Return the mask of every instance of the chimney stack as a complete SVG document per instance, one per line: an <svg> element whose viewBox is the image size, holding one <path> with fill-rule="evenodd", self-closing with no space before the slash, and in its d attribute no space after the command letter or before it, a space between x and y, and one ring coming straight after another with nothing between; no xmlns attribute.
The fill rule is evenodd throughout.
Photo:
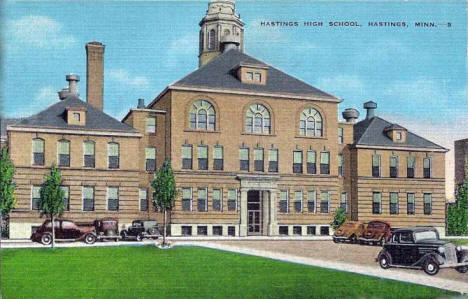
<svg viewBox="0 0 468 299"><path fill-rule="evenodd" d="M140 109L144 109L145 107L145 102L144 104L145 100L141 98L139 100L138 98L138 103L137 108Z"/></svg>
<svg viewBox="0 0 468 299"><path fill-rule="evenodd" d="M87 64L87 102L99 110L103 110L103 71L104 65L103 60L104 50L105 46L99 42L94 41L86 44Z"/></svg>
<svg viewBox="0 0 468 299"><path fill-rule="evenodd" d="M377 107L377 103L376 103L372 101L369 101L365 103L364 104L363 108L367 110L366 120L373 118L375 115L375 111L374 111Z"/></svg>
<svg viewBox="0 0 468 299"><path fill-rule="evenodd" d="M80 80L80 78L78 75L74 74L69 74L67 75L66 76L66 82L67 80L69 84L68 89L69 94L72 94L77 96L77 97L79 96L78 89L77 85Z"/></svg>
<svg viewBox="0 0 468 299"><path fill-rule="evenodd" d="M346 108L342 113L343 118L345 119L347 123L355 123L359 116L360 115L358 110L354 108Z"/></svg>

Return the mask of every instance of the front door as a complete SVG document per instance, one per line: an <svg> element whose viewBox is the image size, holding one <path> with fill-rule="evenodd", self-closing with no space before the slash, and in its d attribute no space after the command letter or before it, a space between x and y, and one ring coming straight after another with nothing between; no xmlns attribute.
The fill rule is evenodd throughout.
<svg viewBox="0 0 468 299"><path fill-rule="evenodd" d="M248 235L262 235L262 202L260 196L260 191L250 190L252 191L248 191L247 198L248 225Z"/></svg>

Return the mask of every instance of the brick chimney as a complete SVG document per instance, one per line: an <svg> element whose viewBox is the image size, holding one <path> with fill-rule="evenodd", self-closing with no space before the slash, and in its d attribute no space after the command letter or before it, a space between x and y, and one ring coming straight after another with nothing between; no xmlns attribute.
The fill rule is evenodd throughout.
<svg viewBox="0 0 468 299"><path fill-rule="evenodd" d="M104 64L103 60L104 50L105 46L99 42L94 41L92 42L88 42L85 47L86 48L87 58L87 102L99 110L103 110L103 74Z"/></svg>

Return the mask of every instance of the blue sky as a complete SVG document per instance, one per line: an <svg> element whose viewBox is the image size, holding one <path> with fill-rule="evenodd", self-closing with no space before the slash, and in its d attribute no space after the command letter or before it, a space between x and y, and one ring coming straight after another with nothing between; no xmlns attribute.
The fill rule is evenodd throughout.
<svg viewBox="0 0 468 299"><path fill-rule="evenodd" d="M466 4L462 1L421 2L413 1L372 2L368 1L344 2L268 1L237 1L237 9L245 23L245 48L247 53L344 100L340 105L340 112L347 107L356 107L362 111L362 102L372 100L378 102L378 114L447 147L451 147L454 139L468 137L468 113L466 81ZM104 1L97 2L85 1L6 1L3 6L2 107L3 114L9 116L25 116L39 111L57 100L56 91L66 86L65 74L73 72L81 75L80 90L83 99L86 93L85 42L95 40L106 44L104 100L105 112L120 118L137 103L137 98L153 99L163 88L197 68L199 22L205 13L208 1L163 2L157 1L132 2ZM261 27L260 21L314 21L324 21L324 27ZM366 26L369 21L404 21L409 25L405 28ZM418 21L441 23L451 22L452 27L416 28L413 24ZM358 21L363 27L330 27L325 25L330 21Z"/></svg>

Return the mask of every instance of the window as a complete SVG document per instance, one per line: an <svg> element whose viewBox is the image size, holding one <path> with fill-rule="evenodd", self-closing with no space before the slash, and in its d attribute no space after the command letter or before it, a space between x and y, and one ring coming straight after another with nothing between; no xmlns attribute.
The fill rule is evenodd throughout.
<svg viewBox="0 0 468 299"><path fill-rule="evenodd" d="M181 232L183 236L191 236L192 234L192 227L190 226L182 226L181 228Z"/></svg>
<svg viewBox="0 0 468 299"><path fill-rule="evenodd" d="M205 188L200 188L198 189L197 200L197 210L200 212L206 212L207 210L207 189Z"/></svg>
<svg viewBox="0 0 468 299"><path fill-rule="evenodd" d="M375 214L381 214L381 193L379 192L373 192L372 213Z"/></svg>
<svg viewBox="0 0 468 299"><path fill-rule="evenodd" d="M398 156L391 156L390 159L390 176L391 178L395 178L398 177Z"/></svg>
<svg viewBox="0 0 468 299"><path fill-rule="evenodd" d="M344 137L343 132L344 134L343 128L338 128L338 142L339 144L343 144L344 140Z"/></svg>
<svg viewBox="0 0 468 299"><path fill-rule="evenodd" d="M147 193L147 189L141 188L139 190L140 211L148 211L148 202Z"/></svg>
<svg viewBox="0 0 468 299"><path fill-rule="evenodd" d="M300 226L293 226L293 235L302 235L302 227Z"/></svg>
<svg viewBox="0 0 468 299"><path fill-rule="evenodd" d="M213 168L215 170L223 170L224 166L224 162L223 147L221 146L214 146L213 149L213 155L214 159Z"/></svg>
<svg viewBox="0 0 468 299"><path fill-rule="evenodd" d="M208 168L208 147L204 145L199 145L198 148L198 169L201 170L207 170Z"/></svg>
<svg viewBox="0 0 468 299"><path fill-rule="evenodd" d="M70 166L70 142L66 140L60 140L58 143L58 166L63 166L67 167Z"/></svg>
<svg viewBox="0 0 468 299"><path fill-rule="evenodd" d="M117 143L108 143L108 168L115 169L119 168L119 144Z"/></svg>
<svg viewBox="0 0 468 299"><path fill-rule="evenodd" d="M415 194L413 193L407 193L407 214L410 215L414 215L415 213Z"/></svg>
<svg viewBox="0 0 468 299"><path fill-rule="evenodd" d="M271 128L271 124L270 113L268 109L264 105L255 103L249 106L247 110L246 117L246 132L251 133L270 134Z"/></svg>
<svg viewBox="0 0 468 299"><path fill-rule="evenodd" d="M216 35L216 31L213 29L212 28L209 32L208 37L208 50L215 50Z"/></svg>
<svg viewBox="0 0 468 299"><path fill-rule="evenodd" d="M340 154L338 156L338 175L340 176L344 176L343 161L344 163L343 159L343 155L341 154Z"/></svg>
<svg viewBox="0 0 468 299"><path fill-rule="evenodd" d="M249 170L249 148L240 148L239 151L240 166L240 170L250 171Z"/></svg>
<svg viewBox="0 0 468 299"><path fill-rule="evenodd" d="M237 190L235 189L229 189L228 192L228 211L236 211L237 209Z"/></svg>
<svg viewBox="0 0 468 299"><path fill-rule="evenodd" d="M212 198L213 202L212 203L213 207L213 211L222 211L222 190L220 189L213 189Z"/></svg>
<svg viewBox="0 0 468 299"><path fill-rule="evenodd" d="M201 53L203 51L204 45L204 34L201 30L200 32L199 43L199 52Z"/></svg>
<svg viewBox="0 0 468 299"><path fill-rule="evenodd" d="M263 172L264 170L264 152L263 148L255 148L254 151L254 170Z"/></svg>
<svg viewBox="0 0 468 299"><path fill-rule="evenodd" d="M206 236L207 234L207 226L197 226L197 235L199 235Z"/></svg>
<svg viewBox="0 0 468 299"><path fill-rule="evenodd" d="M320 170L321 174L330 174L330 153L328 152L321 152L321 159Z"/></svg>
<svg viewBox="0 0 468 299"><path fill-rule="evenodd" d="M41 188L41 186L32 186L32 197L31 206L32 210L39 210L40 208L41 196L40 192Z"/></svg>
<svg viewBox="0 0 468 299"><path fill-rule="evenodd" d="M297 190L296 192L295 190L294 206L295 212L302 212L302 190Z"/></svg>
<svg viewBox="0 0 468 299"><path fill-rule="evenodd" d="M235 236L235 226L228 226L228 236Z"/></svg>
<svg viewBox="0 0 468 299"><path fill-rule="evenodd" d="M307 226L307 234L310 235L316 235L316 226Z"/></svg>
<svg viewBox="0 0 468 299"><path fill-rule="evenodd" d="M316 174L316 152L311 150L310 150L308 151L307 152L307 173L310 174Z"/></svg>
<svg viewBox="0 0 468 299"><path fill-rule="evenodd" d="M206 130L215 131L215 124L216 116L214 106L209 102L205 100L198 100L193 103L190 109L189 116L190 129Z"/></svg>
<svg viewBox="0 0 468 299"><path fill-rule="evenodd" d="M427 157L423 159L423 172L424 178L431 178L431 158Z"/></svg>
<svg viewBox="0 0 468 299"><path fill-rule="evenodd" d="M247 81L248 80L253 80L253 72L246 72Z"/></svg>
<svg viewBox="0 0 468 299"><path fill-rule="evenodd" d="M254 73L254 81L261 82L261 73Z"/></svg>
<svg viewBox="0 0 468 299"><path fill-rule="evenodd" d="M182 210L185 211L191 211L192 209L192 188L183 188L182 193Z"/></svg>
<svg viewBox="0 0 468 299"><path fill-rule="evenodd" d="M109 187L107 188L107 192L108 210L111 211L118 211L119 209L119 188L117 187Z"/></svg>
<svg viewBox="0 0 468 299"><path fill-rule="evenodd" d="M402 232L398 235L400 235L400 243L413 243L413 237L411 232Z"/></svg>
<svg viewBox="0 0 468 299"><path fill-rule="evenodd" d="M70 210L70 206L69 193L69 187L67 186L60 186L60 189L63 191L64 195L65 210L68 211Z"/></svg>
<svg viewBox="0 0 468 299"><path fill-rule="evenodd" d="M73 119L76 121L80 121L80 113L73 113Z"/></svg>
<svg viewBox="0 0 468 299"><path fill-rule="evenodd" d="M288 203L288 191L286 190L281 190L280 193L280 197L279 212L284 213L288 213L288 208L289 204Z"/></svg>
<svg viewBox="0 0 468 299"><path fill-rule="evenodd" d="M145 148L145 163L146 171L155 171L156 169L156 149L153 147L149 147Z"/></svg>
<svg viewBox="0 0 468 299"><path fill-rule="evenodd" d="M321 226L320 229L320 235L329 235L329 227L327 226Z"/></svg>
<svg viewBox="0 0 468 299"><path fill-rule="evenodd" d="M84 167L89 167L94 168L95 166L95 143L92 141L85 141L83 145L84 149L84 154L83 158L84 162Z"/></svg>
<svg viewBox="0 0 468 299"><path fill-rule="evenodd" d="M430 215L432 212L432 194L430 193L424 193L423 197L424 209L424 214L426 215Z"/></svg>
<svg viewBox="0 0 468 299"><path fill-rule="evenodd" d="M288 235L288 226L279 226L279 234L282 235Z"/></svg>
<svg viewBox="0 0 468 299"><path fill-rule="evenodd" d="M316 201L316 191L314 190L309 190L308 192L308 196L307 200L308 204L308 212L313 213L315 213Z"/></svg>
<svg viewBox="0 0 468 299"><path fill-rule="evenodd" d="M213 231L213 235L218 236L222 236L223 228L222 226L214 226L212 227Z"/></svg>
<svg viewBox="0 0 468 299"><path fill-rule="evenodd" d="M300 116L300 135L307 136L323 136L322 121L322 117L320 113L315 109L310 107L303 110Z"/></svg>
<svg viewBox="0 0 468 299"><path fill-rule="evenodd" d="M270 149L269 152L269 166L268 171L271 172L278 172L278 149Z"/></svg>
<svg viewBox="0 0 468 299"><path fill-rule="evenodd" d="M340 208L344 210L345 213L347 213L347 194L346 192L342 192L341 195L340 204Z"/></svg>
<svg viewBox="0 0 468 299"><path fill-rule="evenodd" d="M192 169L192 146L190 145L183 145L182 148L182 169Z"/></svg>
<svg viewBox="0 0 468 299"><path fill-rule="evenodd" d="M152 117L147 117L146 120L146 132L149 133L156 133L156 118Z"/></svg>
<svg viewBox="0 0 468 299"><path fill-rule="evenodd" d="M94 187L83 187L83 211L94 211Z"/></svg>
<svg viewBox="0 0 468 299"><path fill-rule="evenodd" d="M399 213L399 204L398 193L394 192L391 192L390 195L390 214L394 215Z"/></svg>
<svg viewBox="0 0 468 299"><path fill-rule="evenodd" d="M411 156L408 156L407 159L407 177L410 178L414 178L414 172L415 174L414 168L415 170L415 157Z"/></svg>
<svg viewBox="0 0 468 299"><path fill-rule="evenodd" d="M44 141L45 140L41 139L36 138L38 139L33 139L32 144L33 161L33 165L44 165Z"/></svg>
<svg viewBox="0 0 468 299"><path fill-rule="evenodd" d="M401 141L402 139L402 133L400 132L396 132L396 140Z"/></svg>
<svg viewBox="0 0 468 299"><path fill-rule="evenodd" d="M323 213L329 213L329 207L330 195L329 191L322 191L321 196L320 212Z"/></svg>
<svg viewBox="0 0 468 299"><path fill-rule="evenodd" d="M303 168L302 157L302 151L293 151L293 173L302 173L303 171L302 166Z"/></svg>
<svg viewBox="0 0 468 299"><path fill-rule="evenodd" d="M380 177L380 161L381 163L380 155L375 154L375 155L372 156L372 177Z"/></svg>

